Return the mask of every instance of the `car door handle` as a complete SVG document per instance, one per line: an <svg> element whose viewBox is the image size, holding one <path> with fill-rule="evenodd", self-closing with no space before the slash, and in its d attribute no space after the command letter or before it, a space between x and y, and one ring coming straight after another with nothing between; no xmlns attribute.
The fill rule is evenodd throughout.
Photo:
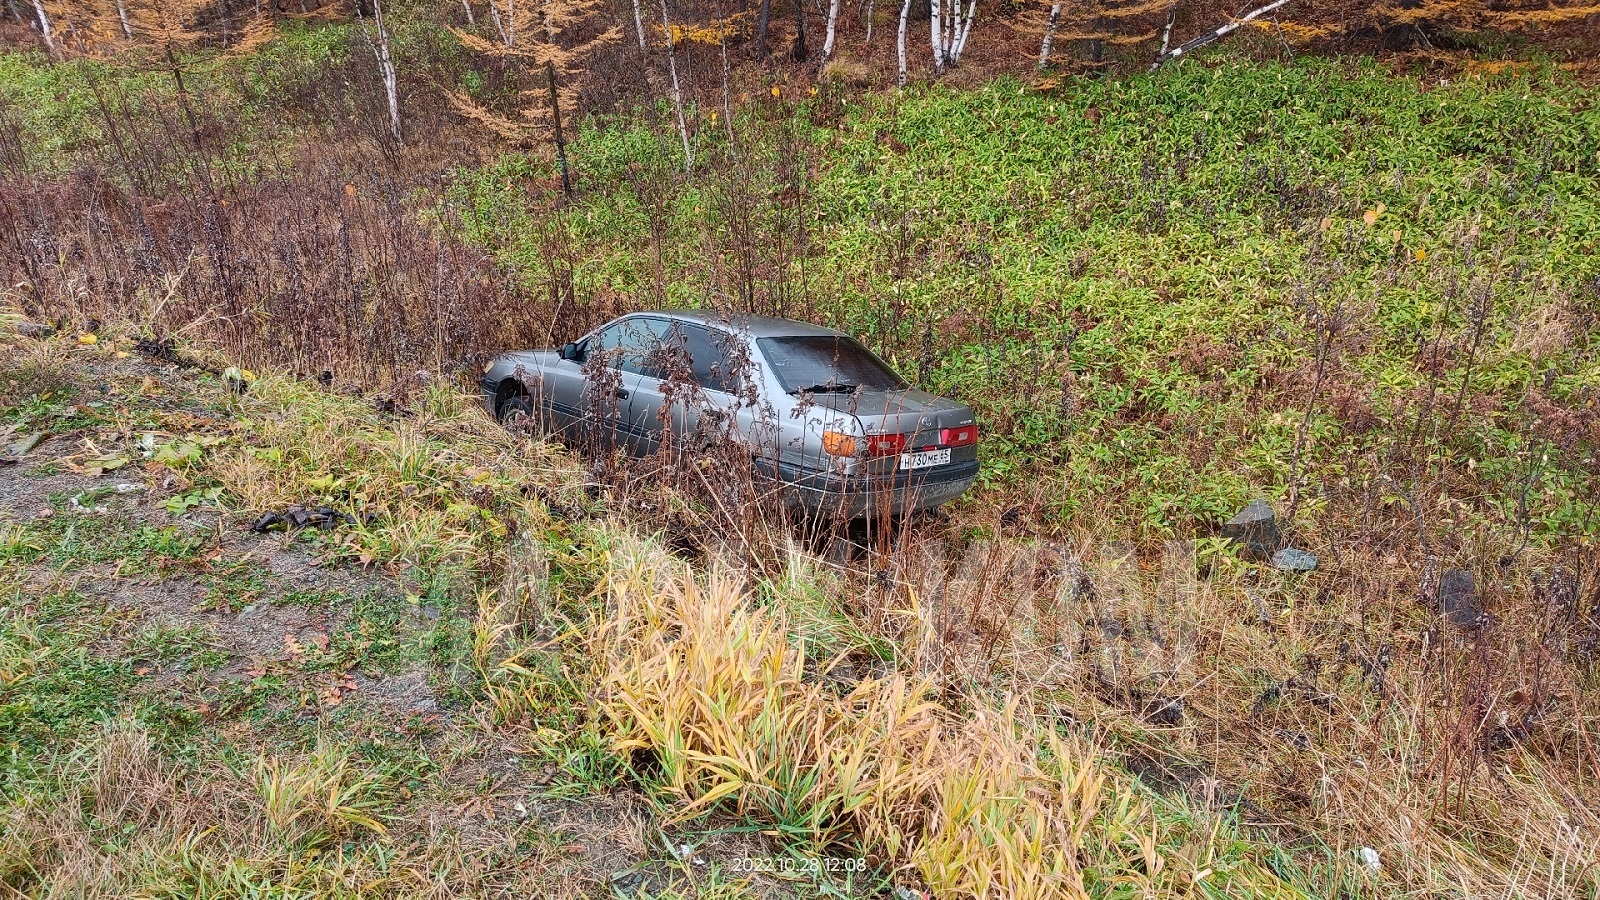
<svg viewBox="0 0 1600 900"><path fill-rule="evenodd" d="M626 399L630 396L628 391L626 389L618 388L615 391L615 397L618 399Z"/></svg>

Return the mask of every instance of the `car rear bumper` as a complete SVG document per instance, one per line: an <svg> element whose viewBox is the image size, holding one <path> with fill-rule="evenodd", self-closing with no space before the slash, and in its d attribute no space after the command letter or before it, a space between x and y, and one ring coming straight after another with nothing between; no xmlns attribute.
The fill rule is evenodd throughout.
<svg viewBox="0 0 1600 900"><path fill-rule="evenodd" d="M897 516L937 507L962 495L973 485L980 470L977 459L949 464L925 471L899 472L887 476L855 477L810 471L779 463L776 474L785 485L788 503L812 513L847 519L886 514ZM769 470L769 465L761 464L760 469Z"/></svg>

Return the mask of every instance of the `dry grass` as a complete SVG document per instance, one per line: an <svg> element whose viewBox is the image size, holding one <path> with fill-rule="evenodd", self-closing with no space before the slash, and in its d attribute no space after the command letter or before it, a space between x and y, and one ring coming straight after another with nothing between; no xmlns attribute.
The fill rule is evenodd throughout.
<svg viewBox="0 0 1600 900"><path fill-rule="evenodd" d="M1593 680L1594 623L1582 614L1576 598L1594 596L1594 576L1584 560L1530 552L1506 566L1464 550L1449 563L1477 570L1495 621L1480 633L1462 633L1442 624L1431 601L1416 599L1423 564L1363 551L1340 558L1323 549L1323 571L1306 579L1263 570L1182 541L1148 556L1129 545L1086 537L1056 545L1018 538L980 542L941 566L909 556L900 564L901 596L938 597L932 618L945 623L936 667L950 683L983 684L1038 713L1062 711L1094 725L1112 751L1185 795L1239 808L1245 820L1306 830L1332 845L1347 869L1361 846L1380 851L1382 886L1436 895L1461 891L1479 897L1588 897L1600 890L1600 861L1595 844L1580 837L1595 830L1600 768L1594 727L1600 716ZM1331 883L1366 879L1336 866ZM914 632L896 635L903 646L918 647Z"/></svg>
<svg viewBox="0 0 1600 900"><path fill-rule="evenodd" d="M1322 547L1323 570L1295 579L1242 563L1207 542L1146 549L1088 534L1054 545L1026 535L961 544L958 528L1006 529L975 512L943 533L918 532L878 547L864 565L835 573L788 541L760 549L761 565L722 562L700 572L636 533L661 522L632 500L647 496L661 516L715 508L652 484L616 487L602 506L582 496L582 468L559 450L504 432L464 398L438 384L410 392L406 416L270 375L231 399L229 441L208 450L195 476L220 480L236 521L290 503L330 502L362 521L315 539L326 554L418 579L438 578L475 610L468 665L479 674L475 724L533 753L596 741L630 764L665 820L756 825L807 854L861 855L942 897L1265 895L1579 897L1599 891L1596 849L1595 633L1582 601L1597 590L1590 559L1532 549L1501 567L1495 536L1452 548L1441 563L1478 571L1495 622L1477 635L1451 632L1416 595L1427 561L1358 544ZM304 896L430 896L540 884L535 873L506 874L516 837L475 838L430 814L399 819L368 804L384 774L357 768L340 751L248 755L243 765L185 768L150 751L149 735L126 727L108 731L0 807L0 879L40 896L260 895L277 878ZM22 642L0 644L0 689L46 648ZM560 521L531 493L601 513L592 521ZM1379 850L1382 872L1370 879L1354 861L1361 846ZM39 359L59 369L70 335ZM106 844L107 827L137 836ZM1241 832L1240 820L1277 828ZM211 380L196 388L229 397Z"/></svg>
<svg viewBox="0 0 1600 900"><path fill-rule="evenodd" d="M723 568L701 580L658 552L635 546L609 560L605 614L591 626L592 646L616 747L669 796L677 798L676 816L690 817L717 810L759 822L820 849L838 845L856 848L878 863L913 875L939 897L1055 897L1097 894L1114 884L1138 897L1181 893L1209 877L1231 890L1262 896L1294 896L1292 888L1245 860L1224 876L1204 865L1214 851L1206 834L1163 835L1161 819L1121 772L1102 763L1092 742L1035 724L1013 704L992 708L985 697L964 697L955 709L926 680L899 673L842 683L835 677L838 659L810 659L783 609L753 606L736 575Z"/></svg>

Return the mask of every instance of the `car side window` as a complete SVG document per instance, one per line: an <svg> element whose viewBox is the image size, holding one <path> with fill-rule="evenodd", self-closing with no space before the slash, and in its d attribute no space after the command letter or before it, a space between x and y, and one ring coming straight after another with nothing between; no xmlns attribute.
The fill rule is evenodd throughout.
<svg viewBox="0 0 1600 900"><path fill-rule="evenodd" d="M673 321L665 324L665 333L647 354L641 374L667 381L676 381L726 393L737 393L741 382L738 369L731 361L740 356L735 339L728 335L695 324Z"/></svg>
<svg viewBox="0 0 1600 900"><path fill-rule="evenodd" d="M692 325L685 327L685 348L689 356L690 368L696 383L701 387L732 394L737 393L741 384L740 369L734 361L739 356L737 344L732 336L722 332Z"/></svg>
<svg viewBox="0 0 1600 900"><path fill-rule="evenodd" d="M586 355L600 355L608 366L627 372L638 374L653 374L648 371L648 360L656 350L667 330L668 323L659 319L635 317L623 320L609 325L594 335L586 349Z"/></svg>

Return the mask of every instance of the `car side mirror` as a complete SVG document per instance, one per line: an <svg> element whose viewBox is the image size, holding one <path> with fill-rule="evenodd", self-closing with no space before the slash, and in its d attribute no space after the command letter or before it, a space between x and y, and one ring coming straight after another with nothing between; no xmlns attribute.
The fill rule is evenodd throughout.
<svg viewBox="0 0 1600 900"><path fill-rule="evenodd" d="M569 342L562 346L558 354L562 360L567 360L581 362L584 355L580 344L575 342Z"/></svg>

